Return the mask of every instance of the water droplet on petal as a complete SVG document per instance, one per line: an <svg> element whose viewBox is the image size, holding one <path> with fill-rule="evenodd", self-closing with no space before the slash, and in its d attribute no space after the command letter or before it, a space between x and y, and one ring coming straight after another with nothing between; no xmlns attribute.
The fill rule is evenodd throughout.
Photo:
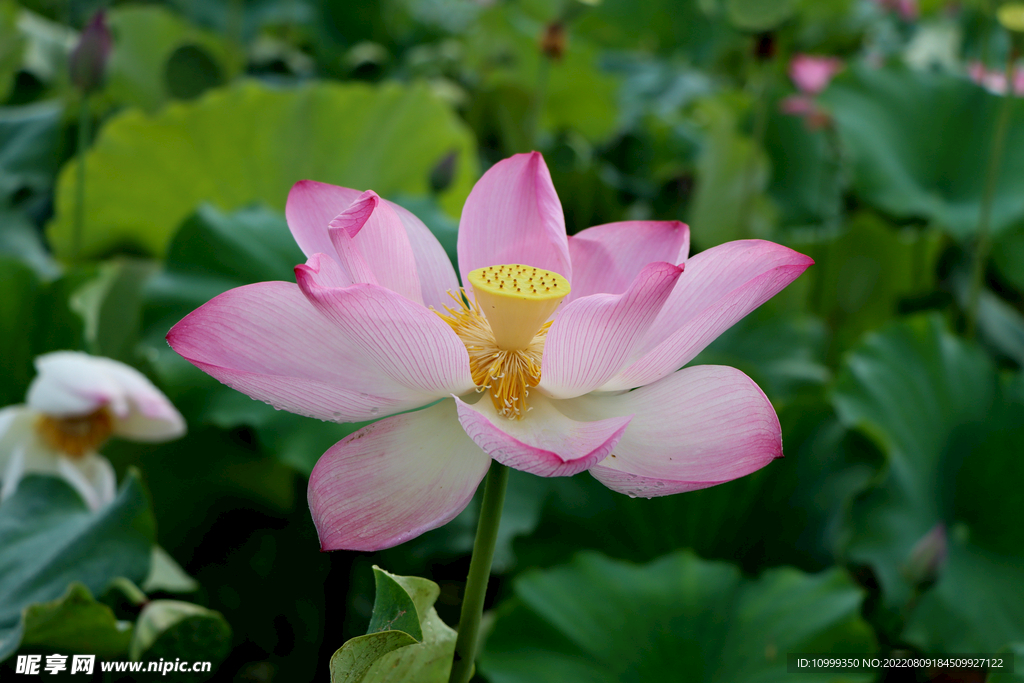
<svg viewBox="0 0 1024 683"><path fill-rule="evenodd" d="M379 414L380 410L378 407L372 407L369 411L371 415L375 415Z"/></svg>

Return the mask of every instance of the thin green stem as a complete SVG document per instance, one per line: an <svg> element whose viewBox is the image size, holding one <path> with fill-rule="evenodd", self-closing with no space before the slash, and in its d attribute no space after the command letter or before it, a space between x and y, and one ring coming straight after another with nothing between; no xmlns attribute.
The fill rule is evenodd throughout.
<svg viewBox="0 0 1024 683"><path fill-rule="evenodd" d="M72 247L72 259L78 261L81 256L81 248L85 217L85 204L86 166L85 159L89 144L91 124L91 118L89 108L88 95L83 93L80 101L77 137L77 149L76 153L77 163L73 242Z"/></svg>
<svg viewBox="0 0 1024 683"><path fill-rule="evenodd" d="M989 161L978 219L977 238L971 277L967 311L967 325L966 334L968 338L973 338L976 328L979 304L985 269L991 247L990 227L991 211L1010 119L1012 101L1014 96L1013 89L1014 49L1008 52L1006 68L1006 91L1003 95L1000 110L989 153Z"/></svg>
<svg viewBox="0 0 1024 683"><path fill-rule="evenodd" d="M493 558L509 474L509 467L492 460L485 482L477 531L463 600L453 663L449 683L467 683L472 678L485 596Z"/></svg>

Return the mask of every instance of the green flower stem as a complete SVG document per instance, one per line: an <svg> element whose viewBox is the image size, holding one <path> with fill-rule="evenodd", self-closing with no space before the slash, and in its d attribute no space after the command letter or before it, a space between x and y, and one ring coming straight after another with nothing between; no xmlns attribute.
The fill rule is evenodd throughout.
<svg viewBox="0 0 1024 683"><path fill-rule="evenodd" d="M509 468L493 460L486 478L477 531L463 600L453 663L449 683L468 683L473 673L484 601L493 558L509 474Z"/></svg>
<svg viewBox="0 0 1024 683"><path fill-rule="evenodd" d="M77 262L81 256L81 247L85 216L85 157L88 149L91 132L91 118L89 108L88 95L83 93L80 100L76 155L77 163L73 242L72 247L72 259Z"/></svg>
<svg viewBox="0 0 1024 683"><path fill-rule="evenodd" d="M979 303L986 265L991 247L990 226L991 209L993 201L1009 124L1013 97L1013 71L1015 50L1011 49L1007 57L1006 74L1007 89L1002 98L1001 106L989 153L989 161L982 200L979 212L977 242L975 250L971 278L967 311L967 338L973 338L976 328Z"/></svg>

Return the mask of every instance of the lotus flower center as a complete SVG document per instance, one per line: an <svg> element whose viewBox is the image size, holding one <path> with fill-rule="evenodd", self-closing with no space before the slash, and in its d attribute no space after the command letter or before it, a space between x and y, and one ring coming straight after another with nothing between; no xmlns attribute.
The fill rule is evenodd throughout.
<svg viewBox="0 0 1024 683"><path fill-rule="evenodd" d="M451 295L457 306L444 308L448 315L439 313L465 344L469 354L472 376L478 391L489 391L494 408L508 419L522 419L529 409L526 401L530 389L540 383L542 357L546 335L551 323L549 319L570 290L569 282L558 273L519 264L487 266L470 272L468 278L474 295L471 302L464 290Z"/></svg>
<svg viewBox="0 0 1024 683"><path fill-rule="evenodd" d="M37 434L47 446L72 458L80 458L96 449L109 438L113 430L113 421L109 411L104 407L86 415L63 417L41 415L36 424Z"/></svg>

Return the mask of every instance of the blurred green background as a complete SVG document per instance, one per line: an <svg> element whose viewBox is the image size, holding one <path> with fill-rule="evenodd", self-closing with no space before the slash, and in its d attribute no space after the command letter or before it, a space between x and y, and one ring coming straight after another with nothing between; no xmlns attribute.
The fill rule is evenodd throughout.
<svg viewBox="0 0 1024 683"><path fill-rule="evenodd" d="M759 382L781 416L786 457L753 475L707 490L654 500L634 500L607 490L586 474L551 481L513 472L488 604L494 610L477 677L489 681L770 681L786 679L787 652L920 653L1024 652L1024 102L978 85L980 69L998 77L1015 57L1012 35L996 21L996 0L889 2L869 0L366 0L168 0L164 2L0 0L0 406L23 402L36 354L71 347L139 367L169 396L189 422L186 438L159 446L112 441L104 450L126 485L104 519L85 519L59 481L38 480L0 507L0 532L47 533L83 554L50 557L32 594L0 576L0 653L96 652L126 660L129 648L115 621L144 625L144 598L178 598L209 609L148 644L144 657L219 660L213 680L257 683L329 680L329 657L346 639L364 633L373 602L373 565L430 578L442 586L437 612L454 627L475 524L474 506L445 527L380 554L320 553L305 501L306 477L322 452L354 428L284 414L222 386L175 355L163 340L170 325L218 293L252 281L293 280L292 267L304 260L282 218L288 188L303 177L377 192L420 215L453 257L460 207L480 172L507 155L537 148L549 165L571 232L617 220L676 219L689 223L695 252L741 237L771 239L814 257L816 264L781 294L729 331L693 362L735 365ZM68 57L87 21L103 9L114 40L103 84L86 98L69 80ZM838 57L844 66L803 117L784 113L786 99L799 96L789 65L797 54ZM801 680L932 681L925 670L880 674L801 676ZM75 245L78 172L84 158L85 197L80 246ZM156 582L147 550L157 543L172 557ZM25 519L26 504L50 500L53 516ZM988 675L992 682L1024 680L1019 673ZM45 614L56 614L65 628L45 629ZM0 678L13 677L13 656L0 665ZM952 680L985 681L977 671Z"/></svg>

